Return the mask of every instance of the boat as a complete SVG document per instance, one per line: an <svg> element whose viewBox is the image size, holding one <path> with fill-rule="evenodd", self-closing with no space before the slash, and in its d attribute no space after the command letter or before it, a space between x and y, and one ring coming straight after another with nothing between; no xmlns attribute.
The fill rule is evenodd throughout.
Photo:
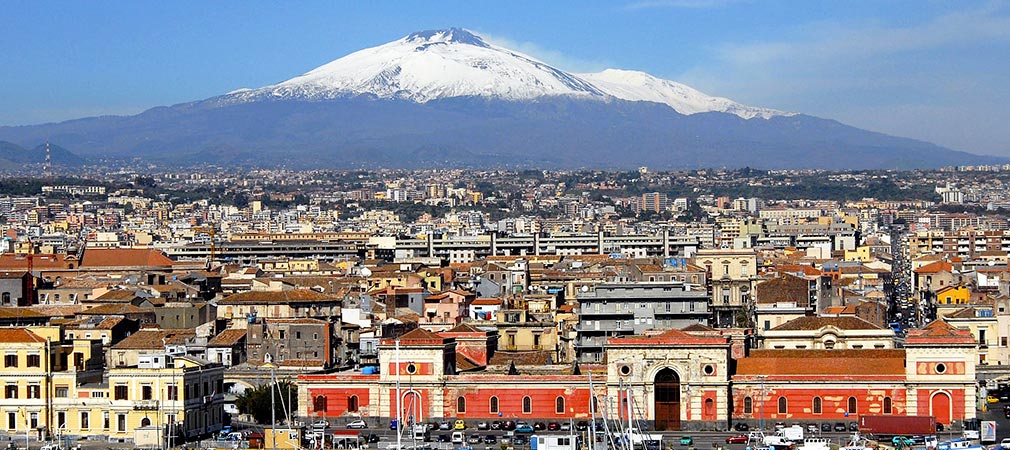
<svg viewBox="0 0 1010 450"><path fill-rule="evenodd" d="M795 446L796 450L831 450L831 443L829 439L825 438L815 438L813 437L804 439L802 443Z"/></svg>

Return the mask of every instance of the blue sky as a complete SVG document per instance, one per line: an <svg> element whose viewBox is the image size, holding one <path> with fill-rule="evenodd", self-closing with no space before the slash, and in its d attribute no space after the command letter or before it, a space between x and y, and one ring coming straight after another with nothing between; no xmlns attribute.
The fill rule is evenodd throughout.
<svg viewBox="0 0 1010 450"><path fill-rule="evenodd" d="M201 99L244 87L258 87L288 79L353 51L395 40L413 31L458 26L474 30L493 41L530 54L567 71L594 71L609 67L641 70L744 103L836 119L862 128L926 140L960 150L1010 156L1010 2L902 0L799 1L749 0L505 1L494 2L416 1L360 2L312 1L38 1L6 1L0 13L0 62L0 125L30 124L105 114L132 114L151 107Z"/></svg>

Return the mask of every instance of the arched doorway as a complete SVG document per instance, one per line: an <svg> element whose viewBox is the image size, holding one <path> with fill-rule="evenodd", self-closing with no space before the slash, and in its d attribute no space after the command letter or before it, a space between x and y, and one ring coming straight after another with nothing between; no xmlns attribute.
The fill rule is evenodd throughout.
<svg viewBox="0 0 1010 450"><path fill-rule="evenodd" d="M141 427L148 427L151 425L151 421L149 418L145 417L141 419L140 426Z"/></svg>
<svg viewBox="0 0 1010 450"><path fill-rule="evenodd" d="M936 418L937 423L942 423L945 425L950 425L951 421L951 397L945 392L935 392L930 399L930 414Z"/></svg>
<svg viewBox="0 0 1010 450"><path fill-rule="evenodd" d="M424 420L423 413L422 400L420 394L415 391L407 391L402 394L401 402L402 416L404 423L409 424L422 422Z"/></svg>
<svg viewBox="0 0 1010 450"><path fill-rule="evenodd" d="M680 418L680 382L679 377L675 371L669 368L665 368L658 372L655 378L655 392L654 397L655 401L656 427L657 430L669 430L673 431L680 430L681 425Z"/></svg>

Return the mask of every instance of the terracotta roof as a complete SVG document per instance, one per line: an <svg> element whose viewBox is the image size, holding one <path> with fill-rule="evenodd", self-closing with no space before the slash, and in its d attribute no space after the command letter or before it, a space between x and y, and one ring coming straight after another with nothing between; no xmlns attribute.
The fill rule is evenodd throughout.
<svg viewBox="0 0 1010 450"><path fill-rule="evenodd" d="M209 347L232 347L242 340L246 335L246 330L242 329L226 329L209 341L207 345Z"/></svg>
<svg viewBox="0 0 1010 450"><path fill-rule="evenodd" d="M0 343L43 343L47 341L38 335L26 329L20 328L0 328Z"/></svg>
<svg viewBox="0 0 1010 450"><path fill-rule="evenodd" d="M80 265L81 268L100 267L129 267L140 268L149 267L170 268L174 262L161 251L154 249L124 249L118 248L112 249L88 248L84 252Z"/></svg>
<svg viewBox="0 0 1010 450"><path fill-rule="evenodd" d="M79 315L119 315L153 313L155 312L148 308L141 308L128 303L126 304L102 304L89 309L84 310L77 313Z"/></svg>
<svg viewBox="0 0 1010 450"><path fill-rule="evenodd" d="M714 328L700 323L695 323L684 328L680 331L689 332L709 332L718 331Z"/></svg>
<svg viewBox="0 0 1010 450"><path fill-rule="evenodd" d="M829 326L844 330L884 330L884 328L878 326L861 318L853 316L825 317L809 316L804 316L789 321L771 329L780 331L797 330L817 330Z"/></svg>
<svg viewBox="0 0 1010 450"><path fill-rule="evenodd" d="M19 307L0 307L0 319L10 319L33 318L45 318L50 316L33 310L29 308Z"/></svg>
<svg viewBox="0 0 1010 450"><path fill-rule="evenodd" d="M542 366L546 365L550 362L551 358L550 352L546 351L527 351L521 352L497 351L488 363L488 365L503 366L507 366L510 362L514 362L516 366Z"/></svg>
<svg viewBox="0 0 1010 450"><path fill-rule="evenodd" d="M953 265L945 261L935 261L919 268L914 271L916 273L933 273L946 272L953 273Z"/></svg>
<svg viewBox="0 0 1010 450"><path fill-rule="evenodd" d="M502 305L502 299L492 298L479 298L472 301L470 305L489 305L487 306L496 305Z"/></svg>
<svg viewBox="0 0 1010 450"><path fill-rule="evenodd" d="M970 330L964 330L953 327L941 318L919 329L909 330L906 340L906 346L920 344L920 345L941 344L961 344L978 345Z"/></svg>
<svg viewBox="0 0 1010 450"><path fill-rule="evenodd" d="M462 323L444 332L446 333L476 333L485 334L487 333L470 325L465 323Z"/></svg>
<svg viewBox="0 0 1010 450"><path fill-rule="evenodd" d="M905 376L905 351L901 349L850 349L828 350L784 350L752 350L749 356L737 360L736 376L751 376L766 375L770 376L811 375L838 376ZM813 365L810 361L817 361Z"/></svg>
<svg viewBox="0 0 1010 450"><path fill-rule="evenodd" d="M141 330L127 337L118 343L112 346L112 349L143 350L158 350L163 349L166 344L181 344L185 343L187 339L194 337L196 334L195 330L190 329L188 330Z"/></svg>
<svg viewBox="0 0 1010 450"><path fill-rule="evenodd" d="M136 291L131 289L115 289L107 292L98 297L89 300L89 302L129 302L140 297L147 298L141 295Z"/></svg>
<svg viewBox="0 0 1010 450"><path fill-rule="evenodd" d="M464 355L460 353L456 353L456 367L457 371L461 372L472 371L483 367L468 358Z"/></svg>
<svg viewBox="0 0 1010 450"><path fill-rule="evenodd" d="M770 304L782 302L795 302L798 304L804 304L809 301L809 284L807 280L790 274L780 274L779 276L757 284L756 289L756 302L760 304Z"/></svg>
<svg viewBox="0 0 1010 450"><path fill-rule="evenodd" d="M445 338L433 332L420 328L414 328L414 329L402 335L398 339L401 346L418 345L440 345L445 343L447 339L452 339L450 338ZM380 342L384 345L393 345L397 339L384 339Z"/></svg>
<svg viewBox="0 0 1010 450"><path fill-rule="evenodd" d="M37 254L32 256L33 270L65 269L68 265L65 261L65 255L39 255ZM19 269L27 270L28 262L26 255L20 255L5 253L0 256L0 269L6 270Z"/></svg>
<svg viewBox="0 0 1010 450"><path fill-rule="evenodd" d="M274 291L249 291L233 294L219 301L219 304L232 304L289 303L304 302L308 303L319 302L340 302L340 299L335 297L331 294L326 294L306 289L292 289L294 290Z"/></svg>

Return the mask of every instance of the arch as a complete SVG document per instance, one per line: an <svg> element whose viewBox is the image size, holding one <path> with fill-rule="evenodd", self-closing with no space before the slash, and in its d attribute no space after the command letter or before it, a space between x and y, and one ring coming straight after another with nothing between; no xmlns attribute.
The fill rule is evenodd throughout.
<svg viewBox="0 0 1010 450"><path fill-rule="evenodd" d="M423 411L424 411L421 394L416 391L412 390L402 393L400 405L405 424L410 422L409 421L416 423L423 421Z"/></svg>
<svg viewBox="0 0 1010 450"><path fill-rule="evenodd" d="M326 397L322 395L317 395L313 400L313 410L317 412L322 412L326 411Z"/></svg>
<svg viewBox="0 0 1010 450"><path fill-rule="evenodd" d="M952 412L952 403L950 394L944 391L937 391L932 394L930 398L930 414L937 418L936 419L937 423L942 423L948 426L951 422Z"/></svg>
<svg viewBox="0 0 1010 450"><path fill-rule="evenodd" d="M677 372L670 368L663 368L656 373L654 380L655 391L654 392L654 399L655 421L657 430L680 430L681 426L680 396L681 392L680 378Z"/></svg>
<svg viewBox="0 0 1010 450"><path fill-rule="evenodd" d="M882 407L882 413L885 414L892 414L892 410L893 406L892 403L892 399L889 397L884 397Z"/></svg>
<svg viewBox="0 0 1010 450"><path fill-rule="evenodd" d="M456 401L456 407L457 413L465 413L466 411L466 401L465 397L461 396L459 396Z"/></svg>
<svg viewBox="0 0 1010 450"><path fill-rule="evenodd" d="M822 401L821 397L818 396L813 398L813 402L812 406L813 414L822 414L823 404L822 406Z"/></svg>
<svg viewBox="0 0 1010 450"><path fill-rule="evenodd" d="M348 399L348 405L347 410L350 412L357 412L359 409L359 399L357 395L351 395ZM323 410L325 412L325 404Z"/></svg>
<svg viewBox="0 0 1010 450"><path fill-rule="evenodd" d="M525 414L531 414L532 412L532 404L531 397L527 396L525 396L522 400L522 412Z"/></svg>
<svg viewBox="0 0 1010 450"><path fill-rule="evenodd" d="M151 420L147 417L142 418L142 419L140 423L140 427L149 427L151 424Z"/></svg>
<svg viewBox="0 0 1010 450"><path fill-rule="evenodd" d="M855 397L849 397L847 403L847 412L850 414L855 414L857 411L857 401Z"/></svg>
<svg viewBox="0 0 1010 450"><path fill-rule="evenodd" d="M709 421L715 420L716 415L715 408L715 404L714 399L710 398L706 398L703 403L702 418Z"/></svg>
<svg viewBox="0 0 1010 450"><path fill-rule="evenodd" d="M777 403L778 408L777 409L778 414L787 414L788 408L788 402L786 396L779 396Z"/></svg>
<svg viewBox="0 0 1010 450"><path fill-rule="evenodd" d="M749 396L748 396L744 398L743 403L743 410L744 414L753 414L753 399Z"/></svg>
<svg viewBox="0 0 1010 450"><path fill-rule="evenodd" d="M493 396L489 398L489 412L495 414L499 413L500 412L499 407L499 401L497 397Z"/></svg>
<svg viewBox="0 0 1010 450"><path fill-rule="evenodd" d="M565 411L565 401L564 397L560 396L557 396L555 402L555 406L556 414L563 414Z"/></svg>

